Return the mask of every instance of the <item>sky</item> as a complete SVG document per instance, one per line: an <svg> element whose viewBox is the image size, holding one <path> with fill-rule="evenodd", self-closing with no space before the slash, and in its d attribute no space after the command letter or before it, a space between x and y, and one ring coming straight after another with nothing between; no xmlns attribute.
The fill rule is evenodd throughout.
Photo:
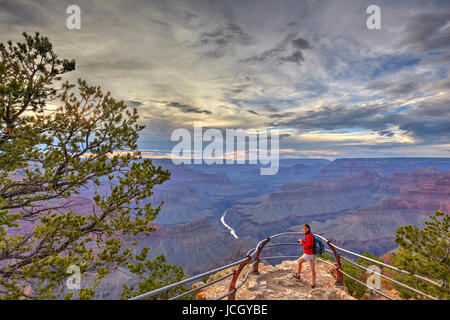
<svg viewBox="0 0 450 320"><path fill-rule="evenodd" d="M305 1L240 0L198 1L100 0L96 1L36 0L0 0L0 42L21 40L23 31L32 34L37 31L49 38L59 58L76 59L76 70L64 77L71 81L82 78L111 92L113 96L138 109L141 123L146 125L139 140L139 148L147 157L168 157L175 142L171 142L171 133L178 128L192 129L194 121L202 121L204 128L256 130L261 129L278 129L280 133L280 158L398 157L450 157L450 80L448 76L450 61L450 1L365 1L361 0ZM66 8L74 3L81 8L81 30L68 30ZM381 29L370 30L366 25L368 5L375 5L380 7Z"/></svg>

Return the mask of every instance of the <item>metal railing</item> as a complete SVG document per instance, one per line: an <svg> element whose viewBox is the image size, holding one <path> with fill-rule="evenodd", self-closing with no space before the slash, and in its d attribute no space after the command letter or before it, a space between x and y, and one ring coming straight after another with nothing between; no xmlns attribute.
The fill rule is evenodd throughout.
<svg viewBox="0 0 450 320"><path fill-rule="evenodd" d="M298 256L281 256L259 257L264 248L284 246L301 246L297 243L283 243L267 244L274 239L283 236L304 235L304 233L298 232L286 232L273 235L261 241L252 249L247 252L246 257L237 261L183 280L173 284L134 297L129 300L138 300L148 298L177 287L189 284L195 281L235 266L239 266L234 270L227 274L207 283L170 298L169 300L173 300L178 299L203 289L228 278L232 277L229 287L228 292L215 299L220 300L226 297L230 300L234 300L237 290L247 281L248 277L251 272L256 275L260 274L258 269L260 260L287 259L298 259ZM343 278L344 276L366 287L370 290L388 299L394 300L396 299L371 286L353 277L344 271L342 266L341 259L359 268L376 275L423 296L423 297L434 300L438 299L380 273L376 272L358 264L338 253L338 251L344 252L372 263L377 264L390 269L394 271L408 275L437 286L444 287L446 284L440 281L433 280L420 275L413 274L409 272L359 254L335 245L324 237L315 233L315 235L324 241L329 247L326 251L333 254L336 265L325 260L318 258L318 261L329 265L336 269L336 285L343 285ZM236 283L242 271L247 265L251 266L241 281L237 286Z"/></svg>

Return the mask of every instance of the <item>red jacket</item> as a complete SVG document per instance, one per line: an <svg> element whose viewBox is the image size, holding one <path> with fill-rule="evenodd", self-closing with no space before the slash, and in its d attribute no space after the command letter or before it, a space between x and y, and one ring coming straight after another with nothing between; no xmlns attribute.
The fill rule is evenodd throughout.
<svg viewBox="0 0 450 320"><path fill-rule="evenodd" d="M313 249L314 243L314 239L312 234L311 232L305 235L305 241L301 240L300 244L304 247L304 253L307 254L314 254Z"/></svg>

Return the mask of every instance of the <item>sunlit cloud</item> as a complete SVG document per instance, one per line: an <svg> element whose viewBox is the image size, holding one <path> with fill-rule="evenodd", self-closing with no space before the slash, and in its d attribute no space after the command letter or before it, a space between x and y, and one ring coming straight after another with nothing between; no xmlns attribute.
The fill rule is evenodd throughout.
<svg viewBox="0 0 450 320"><path fill-rule="evenodd" d="M362 132L357 132L337 133L329 132L331 133L321 132L311 132L303 134L298 135L297 137L300 141L313 142L332 142L339 143L345 145L356 145L361 144L366 145L370 145L386 143L401 143L410 144L414 143L414 139L406 135L399 133L389 137L387 136L383 136L375 132L368 132L364 131Z"/></svg>

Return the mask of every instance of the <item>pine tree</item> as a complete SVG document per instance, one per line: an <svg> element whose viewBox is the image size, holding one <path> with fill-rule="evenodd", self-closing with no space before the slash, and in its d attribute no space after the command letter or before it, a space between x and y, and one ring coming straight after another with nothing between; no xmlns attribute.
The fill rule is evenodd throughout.
<svg viewBox="0 0 450 320"><path fill-rule="evenodd" d="M449 239L450 233L449 227L450 219L449 215L438 210L432 214L429 214L429 220L425 220L425 226L422 230L417 226L407 225L399 227L396 231L396 236L395 240L399 245L398 251L393 255L392 260L393 265L408 272L426 277L441 282L442 286L440 287L407 275L397 275L396 278L400 281L425 293L441 299L450 299L449 285L450 281L450 259L449 255L450 245ZM409 299L424 299L424 297L403 287L397 286L396 288L400 293L402 298Z"/></svg>
<svg viewBox="0 0 450 320"><path fill-rule="evenodd" d="M67 268L72 265L79 266L82 275L95 274L96 281L78 292L78 298L91 298L95 292L95 287L105 275L121 266L131 267L141 253L134 253L131 247L124 248L125 241L141 234L148 234L154 230L150 224L160 211L161 205L154 206L149 201L153 188L169 179L171 173L154 165L150 159L143 159L137 148L137 140L144 127L138 123L137 110L103 92L100 87L92 86L82 79L76 83L62 82L62 75L75 69L75 60L58 59L48 38L37 33L33 36L24 33L24 42L0 44L0 254L0 299L39 299L64 297L71 298L73 293L66 294L65 283L68 276ZM93 196L91 209L80 211L74 204L75 198L85 187L98 188ZM165 261L158 258L152 266L161 268ZM157 285L162 285L171 279L162 277ZM177 277L183 277L182 270L177 269Z"/></svg>

